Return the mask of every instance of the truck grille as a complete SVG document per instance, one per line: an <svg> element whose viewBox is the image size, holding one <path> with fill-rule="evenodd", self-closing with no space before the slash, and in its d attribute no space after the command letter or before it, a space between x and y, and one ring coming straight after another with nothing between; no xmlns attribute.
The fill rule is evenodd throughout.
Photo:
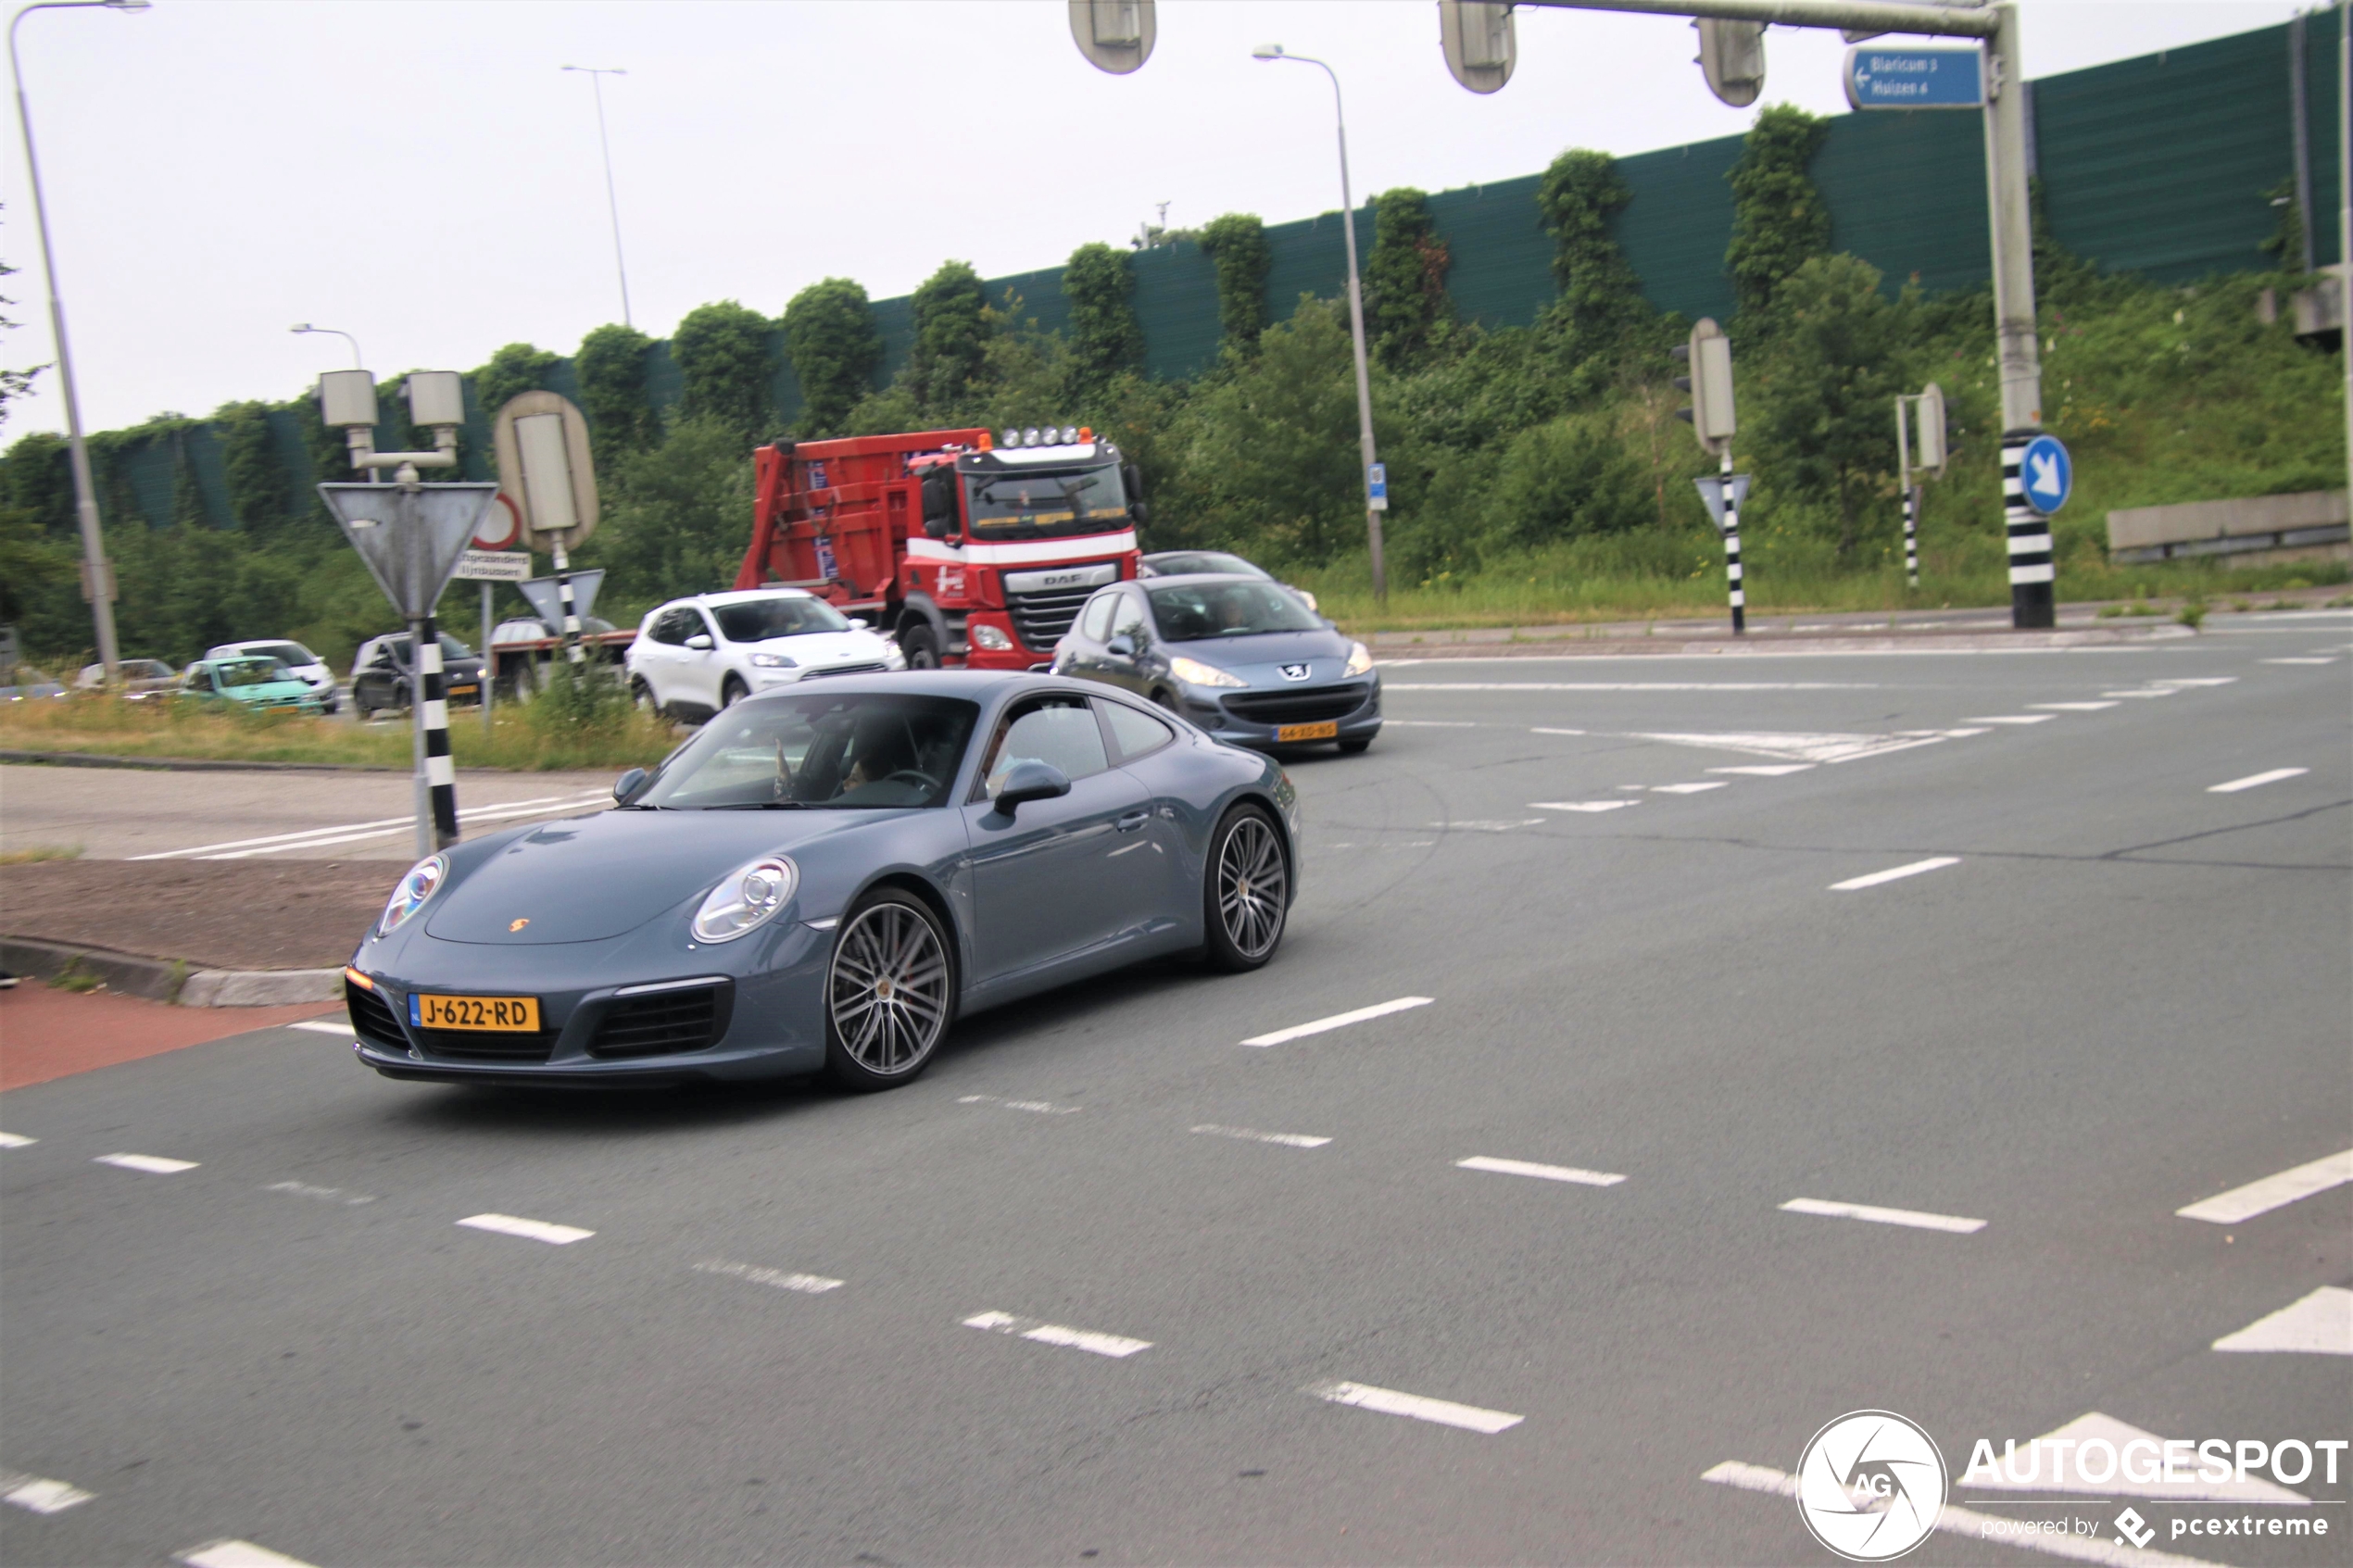
<svg viewBox="0 0 2353 1568"><path fill-rule="evenodd" d="M1223 698L1227 710L1236 717L1253 723L1277 724L1314 722L1341 719L1358 710L1369 695L1369 687L1358 685L1313 687L1305 690L1238 694Z"/></svg>
<svg viewBox="0 0 2353 1568"><path fill-rule="evenodd" d="M587 1047L590 1055L606 1058L661 1055L703 1049L716 1043L724 1034L732 1010L732 984L723 983L613 999L607 1007Z"/></svg>
<svg viewBox="0 0 2353 1568"><path fill-rule="evenodd" d="M346 1000L353 1029L359 1037L384 1049L405 1055L409 1048L408 1040L390 1007L378 993L361 987L346 979Z"/></svg>
<svg viewBox="0 0 2353 1568"><path fill-rule="evenodd" d="M1096 590L1093 586L1082 586L1064 590L1006 595L1007 608L1016 633L1025 646L1034 651L1050 651L1055 643L1068 633L1081 608Z"/></svg>

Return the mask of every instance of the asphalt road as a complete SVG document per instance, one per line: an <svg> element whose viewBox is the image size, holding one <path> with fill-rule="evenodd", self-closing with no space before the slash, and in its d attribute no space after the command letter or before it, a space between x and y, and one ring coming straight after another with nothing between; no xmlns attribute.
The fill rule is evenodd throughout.
<svg viewBox="0 0 2353 1568"><path fill-rule="evenodd" d="M2031 1562L1981 1532L2019 1520L2070 1520L2079 1560L2342 1563L2353 1465L2227 1502L2089 1486L1960 1487L1974 1440L2027 1442L2091 1415L2165 1439L2353 1438L2344 1288L2353 1284L2353 1182L2211 1222L2175 1211L2353 1149L2353 617L2225 621L2198 639L2094 653L1408 661L1387 668L1392 725L1365 757L1295 762L1310 825L1302 897L1277 961L1239 979L1161 966L968 1021L925 1080L864 1099L815 1087L617 1098L487 1093L377 1081L329 1034L267 1030L10 1094L0 1164L0 1468L93 1494L1 1488L0 1556L11 1563L163 1562L226 1539L315 1563L1832 1562L1774 1486L1822 1424L1858 1408L1900 1411L1934 1435L1966 1505L1910 1562ZM2309 1298L2335 1313L2336 1354L2210 1347ZM2175 1538L2175 1520L2324 1521L2326 1537ZM1428 1001L1262 1046L1290 1027L1408 997ZM575 1229L554 1241L459 1223L487 1214ZM2110 1542L2126 1505L2158 1530L2146 1549ZM163 1173L100 1162L120 1152L195 1163Z"/></svg>

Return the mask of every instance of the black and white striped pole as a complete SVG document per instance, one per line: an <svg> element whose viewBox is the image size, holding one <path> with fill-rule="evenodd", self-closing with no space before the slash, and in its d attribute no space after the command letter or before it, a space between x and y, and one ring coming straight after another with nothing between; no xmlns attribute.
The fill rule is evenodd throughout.
<svg viewBox="0 0 2353 1568"><path fill-rule="evenodd" d="M324 421L345 429L354 467L365 472L393 468L392 483L321 483L317 489L383 591L410 628L409 675L416 769L417 839L420 859L458 840L459 830L436 605L498 491L488 483L423 483L419 470L454 468L463 412L462 383L456 372L414 372L408 379L411 425L434 428L434 452L382 453L372 449L376 408L372 377L363 370L332 372L321 378L320 392Z"/></svg>
<svg viewBox="0 0 2353 1568"><path fill-rule="evenodd" d="M1899 485L1902 495L1907 584L1914 589L1919 585L1918 531L1924 500L1923 488L1915 482L1915 476L1941 476L1946 462L1946 429L1944 405L1940 386L1931 382L1919 395L1897 395L1896 407L1899 460ZM1917 429L1917 463L1910 434Z"/></svg>
<svg viewBox="0 0 2353 1568"><path fill-rule="evenodd" d="M2024 470L2027 448L2042 433L2036 428L2006 430L2002 445L2002 485L2014 627L2021 629L2050 628L2056 624L2054 550L2049 519L2029 503Z"/></svg>
<svg viewBox="0 0 2353 1568"><path fill-rule="evenodd" d="M1731 631L1734 635L1745 634L1744 577L1739 532L1739 498L1732 470L1731 445L1736 422L1730 341L1712 319L1703 318L1695 324L1686 344L1670 350L1674 358L1685 366L1688 373L1673 379L1676 389L1692 394L1692 405L1677 410L1677 417L1690 422L1702 446L1719 458L1722 488L1721 529L1725 551Z"/></svg>
<svg viewBox="0 0 2353 1568"><path fill-rule="evenodd" d="M567 551L562 536L558 534L552 546L553 566L560 604L561 626L561 645L568 660L576 667L584 662L585 653L581 642L583 629L575 603Z"/></svg>

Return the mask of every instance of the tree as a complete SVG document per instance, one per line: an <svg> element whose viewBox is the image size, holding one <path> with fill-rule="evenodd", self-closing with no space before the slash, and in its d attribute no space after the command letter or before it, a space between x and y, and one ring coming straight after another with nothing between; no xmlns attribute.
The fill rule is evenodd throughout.
<svg viewBox="0 0 2353 1568"><path fill-rule="evenodd" d="M747 444L767 435L776 418L771 389L773 370L769 358L769 335L773 324L768 319L731 299L700 306L682 319L672 338L672 355L681 373L683 387L680 413L686 419L714 418L731 426Z"/></svg>
<svg viewBox="0 0 2353 1568"><path fill-rule="evenodd" d="M1130 254L1098 242L1077 247L1067 259L1062 285L1071 311L1075 390L1081 395L1098 395L1116 374L1141 367L1145 346L1143 334L1132 304L1134 282Z"/></svg>
<svg viewBox="0 0 2353 1568"><path fill-rule="evenodd" d="M1365 269L1365 314L1373 348L1390 369L1406 369L1425 358L1431 345L1434 329L1451 314L1444 281L1451 263L1447 245L1437 237L1424 192L1402 186L1374 197L1375 236Z"/></svg>
<svg viewBox="0 0 2353 1568"><path fill-rule="evenodd" d="M623 614L677 596L720 590L730 584L749 542L752 508L751 456L734 422L706 414L679 420L658 445L619 453L610 470L611 496L598 532L584 548L581 560L609 567L615 590L612 608Z"/></svg>
<svg viewBox="0 0 2353 1568"><path fill-rule="evenodd" d="M937 419L966 401L980 370L988 334L986 293L977 273L968 263L947 261L916 290L911 301L914 335L906 374L918 407L926 417Z"/></svg>
<svg viewBox="0 0 2353 1568"><path fill-rule="evenodd" d="M1763 109L1744 140L1743 154L1727 174L1735 198L1735 219L1725 263L1734 283L1741 321L1764 325L1780 285L1808 260L1830 252L1832 225L1828 206L1809 174L1810 163L1828 134L1829 122L1789 105L1776 105Z"/></svg>
<svg viewBox="0 0 2353 1568"><path fill-rule="evenodd" d="M1830 507L1836 514L1838 551L1850 556L1858 543L1861 516L1869 500L1892 489L1894 475L1894 400L1902 386L1900 313L1880 292L1881 274L1856 257L1843 254L1807 260L1781 283L1773 299L1779 331L1767 347L1746 420L1761 456L1759 487L1803 503Z"/></svg>
<svg viewBox="0 0 2353 1568"><path fill-rule="evenodd" d="M1227 346L1246 354L1254 352L1268 320L1265 290L1273 255L1261 220L1251 214L1228 214L1213 220L1200 232L1199 242L1215 268L1222 337Z"/></svg>
<svg viewBox="0 0 2353 1568"><path fill-rule="evenodd" d="M246 537L256 541L280 538L289 530L295 519L294 483L280 454L267 405L249 401L224 405L212 415L211 425L221 448L223 475L232 516Z"/></svg>
<svg viewBox="0 0 2353 1568"><path fill-rule="evenodd" d="M1650 517L1652 496L1642 468L1604 420L1591 418L1552 421L1522 430L1506 448L1499 470L1490 516L1490 537L1494 544L1535 547L1590 534L1621 532L1642 525Z"/></svg>
<svg viewBox="0 0 2353 1568"><path fill-rule="evenodd" d="M513 343L497 349L487 363L473 372L472 378L479 405L493 419L508 401L523 392L544 389L547 375L560 358L551 351L543 351L527 343ZM380 402L380 412L386 412L389 405ZM392 410L398 415L405 415L405 408Z"/></svg>
<svg viewBox="0 0 2353 1568"><path fill-rule="evenodd" d="M854 406L867 393L883 356L883 346L865 290L851 279L828 278L801 290L788 305L784 319L786 351L805 400L800 423L806 435L828 435L839 430Z"/></svg>
<svg viewBox="0 0 2353 1568"><path fill-rule="evenodd" d="M650 398L646 361L653 340L630 326L608 323L586 333L574 356L574 364L583 407L600 457L609 460L623 452L641 448L658 439L661 426Z"/></svg>
<svg viewBox="0 0 2353 1568"><path fill-rule="evenodd" d="M1543 223L1555 241L1554 272L1561 292L1555 318L1567 332L1572 355L1580 359L1622 349L1630 330L1650 314L1638 278L1611 231L1617 216L1631 203L1632 194L1609 154L1585 149L1569 149L1556 157L1541 181L1536 202Z"/></svg>

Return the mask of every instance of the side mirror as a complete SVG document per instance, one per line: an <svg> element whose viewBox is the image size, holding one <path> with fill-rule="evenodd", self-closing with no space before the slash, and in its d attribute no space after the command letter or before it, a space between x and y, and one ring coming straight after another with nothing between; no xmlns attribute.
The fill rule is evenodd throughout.
<svg viewBox="0 0 2353 1568"><path fill-rule="evenodd" d="M684 646L700 651L708 651L713 648L714 645L711 637L707 633L698 633L686 638Z"/></svg>
<svg viewBox="0 0 2353 1568"><path fill-rule="evenodd" d="M946 517L934 516L924 519L923 531L926 537L936 540L944 540L950 536L952 528L950 521Z"/></svg>
<svg viewBox="0 0 2353 1568"><path fill-rule="evenodd" d="M1129 503L1127 510L1131 521L1139 524L1147 523L1150 518L1150 509L1147 504L1139 499Z"/></svg>
<svg viewBox="0 0 2353 1568"><path fill-rule="evenodd" d="M1061 770L1041 760L1025 759L1014 763L991 798L997 810L1010 817L1023 802L1065 797L1071 790L1071 782Z"/></svg>
<svg viewBox="0 0 2353 1568"><path fill-rule="evenodd" d="M633 767L623 773L613 785L612 792L616 803L625 805L647 783L649 777L648 771L640 767Z"/></svg>
<svg viewBox="0 0 2353 1568"><path fill-rule="evenodd" d="M1135 643L1127 635L1122 634L1110 639L1105 647L1106 653L1114 657L1132 659L1136 654Z"/></svg>

